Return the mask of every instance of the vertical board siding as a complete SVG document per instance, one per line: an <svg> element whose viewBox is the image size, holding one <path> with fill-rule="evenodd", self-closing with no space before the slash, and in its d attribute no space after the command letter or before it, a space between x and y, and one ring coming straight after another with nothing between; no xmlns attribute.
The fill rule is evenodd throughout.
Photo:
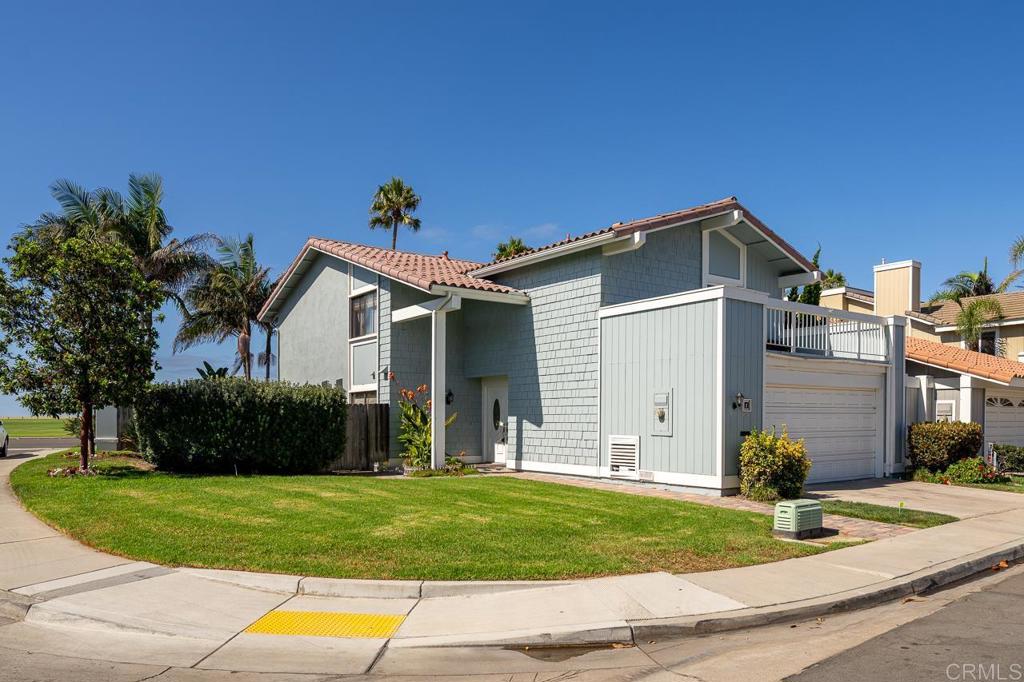
<svg viewBox="0 0 1024 682"><path fill-rule="evenodd" d="M775 298L781 298L782 292L778 285L779 272L765 257L753 249L748 247L747 254L747 288L764 292Z"/></svg>
<svg viewBox="0 0 1024 682"><path fill-rule="evenodd" d="M894 391L896 403L893 407L896 424L892 425L896 432L893 457L894 464L902 465L905 458L905 452L909 426L907 421L906 392L903 387L904 375L906 366L905 353L906 327L891 325L892 333L890 351L892 355L893 368L891 372L891 380L897 384L896 390Z"/></svg>
<svg viewBox="0 0 1024 682"><path fill-rule="evenodd" d="M714 475L716 466L716 436L715 431L716 301L704 301L680 306L602 319L601 336L601 464L606 467L608 435L636 435L640 437L640 468L647 471ZM652 436L654 420L653 396L662 392L672 392L670 408L672 424L672 436Z"/></svg>
<svg viewBox="0 0 1024 682"><path fill-rule="evenodd" d="M725 333L724 392L717 399L724 401L724 445L725 459L724 474L731 477L738 474L739 449L743 438L743 432L761 428L764 384L763 380L765 347L763 319L764 310L762 305L744 301L725 299ZM732 406L738 392L752 400L752 411L748 413Z"/></svg>

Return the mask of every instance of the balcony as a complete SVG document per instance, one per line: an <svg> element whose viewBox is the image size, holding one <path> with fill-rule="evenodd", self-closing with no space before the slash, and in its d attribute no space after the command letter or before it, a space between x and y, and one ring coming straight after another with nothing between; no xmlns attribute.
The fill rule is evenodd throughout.
<svg viewBox="0 0 1024 682"><path fill-rule="evenodd" d="M829 358L882 362L889 361L889 344L885 321L874 316L785 301L774 301L766 306L766 350Z"/></svg>

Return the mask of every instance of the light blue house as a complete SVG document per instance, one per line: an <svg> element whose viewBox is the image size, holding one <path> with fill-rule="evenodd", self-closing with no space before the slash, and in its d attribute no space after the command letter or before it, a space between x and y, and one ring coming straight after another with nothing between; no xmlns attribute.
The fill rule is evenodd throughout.
<svg viewBox="0 0 1024 682"><path fill-rule="evenodd" d="M325 239L309 239L260 314L278 328L281 379L344 386L353 402L389 402L392 406L392 456L397 458L397 387L429 384L435 411L435 463L447 453L462 453L468 462L502 462L511 468L577 475L645 480L721 494L736 490L738 449L745 431L775 425L807 440L814 482L880 476L902 469L904 320L791 303L781 298L787 288L815 281L818 275L808 261L732 197L714 203L611 226L490 264L394 251ZM446 430L439 423L451 412L458 412L456 423Z"/></svg>

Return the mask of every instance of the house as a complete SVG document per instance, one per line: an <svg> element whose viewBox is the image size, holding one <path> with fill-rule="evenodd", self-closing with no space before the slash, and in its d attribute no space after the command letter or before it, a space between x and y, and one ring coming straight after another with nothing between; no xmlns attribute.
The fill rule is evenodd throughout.
<svg viewBox="0 0 1024 682"><path fill-rule="evenodd" d="M1004 317L985 324L977 352L966 349L955 325L960 306L951 301L929 304L921 302L921 263L909 260L878 265L874 269L874 292L846 287L822 291L820 304L825 307L883 315L905 315L907 320L906 361L906 418L909 422L943 420L975 421L984 425L986 443L1005 443L1024 446L1024 363L1020 362L1024 357L1024 292L1003 293L991 296L1000 302Z"/></svg>
<svg viewBox="0 0 1024 682"><path fill-rule="evenodd" d="M903 470L903 377L905 317L854 310L833 310L783 301L784 290L820 278L809 261L733 197L718 201L653 217L617 223L500 261L477 263L442 255L422 255L320 238L309 239L261 311L261 319L272 321L278 334L281 379L344 386L353 402L383 402L392 405L391 454L399 458L397 387L429 384L434 412L434 463L443 461L444 452L460 454L469 462L498 462L514 469L651 481L722 495L738 489L738 445L750 429L787 426L792 435L806 438L813 463L810 480L821 481L880 476ZM455 411L459 416L446 431L442 421Z"/></svg>

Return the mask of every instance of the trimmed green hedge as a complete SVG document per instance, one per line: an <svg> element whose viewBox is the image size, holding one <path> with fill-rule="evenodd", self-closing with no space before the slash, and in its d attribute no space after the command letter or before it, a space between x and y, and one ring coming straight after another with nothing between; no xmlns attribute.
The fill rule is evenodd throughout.
<svg viewBox="0 0 1024 682"><path fill-rule="evenodd" d="M178 472L201 473L311 473L320 471L343 454L345 441L346 403L344 390L329 387L248 381L228 378L149 385L134 405L136 429L144 456L159 469Z"/></svg>
<svg viewBox="0 0 1024 682"><path fill-rule="evenodd" d="M805 482L812 465L807 455L804 440L791 440L785 428L778 436L774 431L752 431L741 444L739 461L741 494L756 501L770 502L782 499L794 499L800 496Z"/></svg>
<svg viewBox="0 0 1024 682"><path fill-rule="evenodd" d="M920 422L911 425L909 431L909 457L914 466L925 468L933 472L943 471L956 461L977 455L983 443L983 431L980 424L972 422Z"/></svg>
<svg viewBox="0 0 1024 682"><path fill-rule="evenodd" d="M1024 472L1024 447L1016 446L1008 444L996 444L994 447L997 457L1000 471L1020 472Z"/></svg>

